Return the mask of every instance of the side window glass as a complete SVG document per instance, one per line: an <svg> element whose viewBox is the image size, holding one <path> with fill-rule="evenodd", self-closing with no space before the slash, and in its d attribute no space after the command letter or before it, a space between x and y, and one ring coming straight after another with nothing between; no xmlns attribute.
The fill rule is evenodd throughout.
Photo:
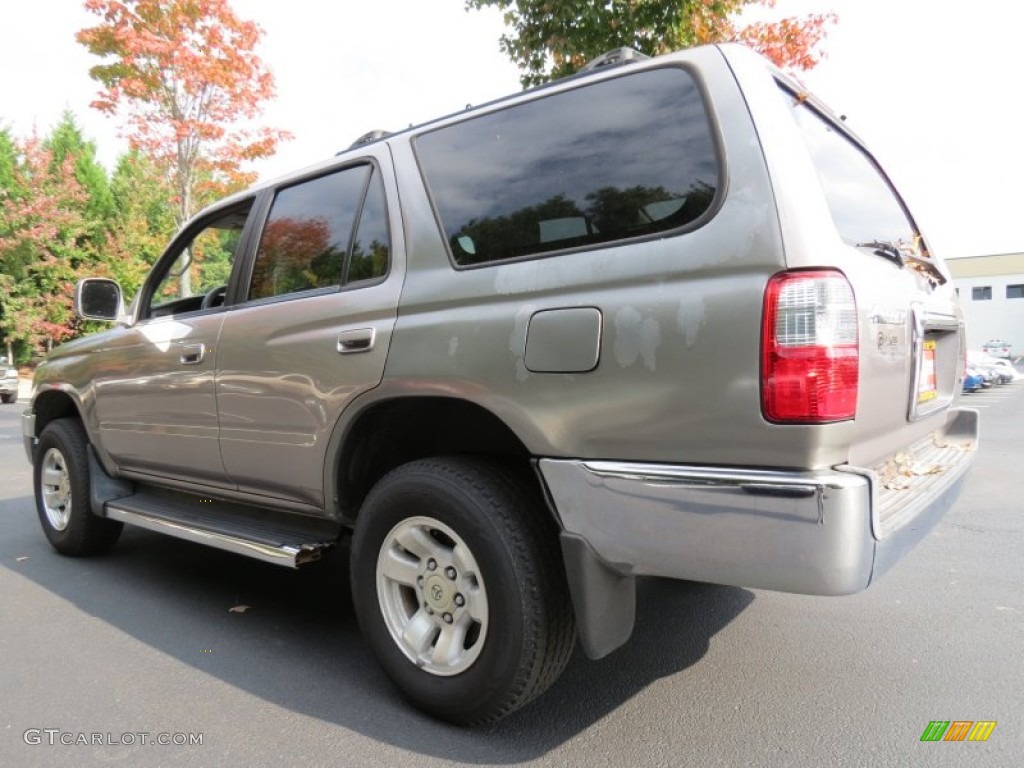
<svg viewBox="0 0 1024 768"><path fill-rule="evenodd" d="M390 252L389 232L384 189L379 173L373 173L353 243L351 257L344 283L348 284L357 282L375 280L387 275Z"/></svg>
<svg viewBox="0 0 1024 768"><path fill-rule="evenodd" d="M693 224L711 207L719 185L720 170L709 116L696 82L684 68L668 67L622 76L518 104L425 133L416 139L417 155L455 261L461 265L474 265L649 236Z"/></svg>
<svg viewBox="0 0 1024 768"><path fill-rule="evenodd" d="M251 203L243 207L228 213L218 215L186 242L177 246L178 254L159 280L149 300L146 315L154 317L170 315L210 308L222 304Z"/></svg>
<svg viewBox="0 0 1024 768"><path fill-rule="evenodd" d="M370 167L360 165L279 190L276 196L263 230L256 257L248 299L258 299L341 285L345 261Z"/></svg>

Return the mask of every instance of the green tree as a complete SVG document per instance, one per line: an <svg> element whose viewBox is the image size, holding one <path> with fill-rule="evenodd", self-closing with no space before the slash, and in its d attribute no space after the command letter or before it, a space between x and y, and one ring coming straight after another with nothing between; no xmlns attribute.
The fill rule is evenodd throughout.
<svg viewBox="0 0 1024 768"><path fill-rule="evenodd" d="M495 7L504 12L505 23L511 30L500 38L500 47L524 73L520 79L525 88L572 74L593 58L618 47L629 47L651 56L704 43L742 40L771 58L779 65L806 69L814 66L820 56L816 49L824 35L826 25L835 21L835 14L816 14L738 27L732 19L747 5L756 4L773 7L776 0L607 0L600 2L585 0L466 0L467 9Z"/></svg>
<svg viewBox="0 0 1024 768"><path fill-rule="evenodd" d="M138 150L133 150L120 157L111 181L111 190L114 212L109 222L110 232L103 251L112 275L120 282L127 296L131 296L137 291L149 268L159 257L176 229L175 208L173 202L174 192L162 170L150 159Z"/></svg>
<svg viewBox="0 0 1024 768"><path fill-rule="evenodd" d="M48 348L54 343L73 336L77 330L77 322L72 313L73 286L82 269L91 266L94 256L88 247L89 238L83 212L88 196L75 177L74 157L68 154L62 163L55 163L53 153L36 135L23 142L10 142L14 149L14 161L6 194L0 200L0 336L14 346L19 359ZM10 164L8 158L0 164Z"/></svg>
<svg viewBox="0 0 1024 768"><path fill-rule="evenodd" d="M102 229L114 214L114 204L107 172L97 160L95 143L85 139L72 113L66 110L44 144L51 154L51 172L57 173L69 156L73 159L75 177L87 196L83 212L95 237L99 237Z"/></svg>
<svg viewBox="0 0 1024 768"><path fill-rule="evenodd" d="M15 172L18 154L14 140L8 128L0 126L0 199L15 193ZM0 237L4 233L0 231Z"/></svg>

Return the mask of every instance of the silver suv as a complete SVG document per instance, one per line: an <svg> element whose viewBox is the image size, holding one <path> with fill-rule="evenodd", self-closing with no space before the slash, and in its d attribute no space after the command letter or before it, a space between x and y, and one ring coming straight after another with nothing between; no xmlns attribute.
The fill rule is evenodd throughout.
<svg viewBox="0 0 1024 768"><path fill-rule="evenodd" d="M634 625L635 578L650 575L819 595L849 594L865 589L930 530L957 495L977 442L977 413L957 407L964 367L964 325L951 279L877 161L851 131L811 94L744 48L723 45L609 66L394 134L373 133L324 163L231 197L202 212L177 235L127 309L116 282L89 279L78 286L77 307L84 317L114 321L114 329L58 347L38 370L23 427L43 530L58 552L81 556L108 548L125 522L295 568L351 535L351 586L361 629L384 669L409 700L438 717L461 723L495 720L538 696L558 677L578 637L587 656L599 658L626 642Z"/></svg>
<svg viewBox="0 0 1024 768"><path fill-rule="evenodd" d="M14 403L17 399L19 382L17 369L8 363L5 357L0 357L0 400L5 404L9 404Z"/></svg>

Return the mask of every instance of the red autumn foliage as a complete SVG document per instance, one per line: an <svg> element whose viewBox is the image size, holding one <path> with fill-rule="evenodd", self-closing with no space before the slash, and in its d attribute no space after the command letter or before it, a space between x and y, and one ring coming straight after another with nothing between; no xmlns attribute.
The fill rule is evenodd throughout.
<svg viewBox="0 0 1024 768"><path fill-rule="evenodd" d="M837 15L832 12L795 17L787 17L771 22L757 21L744 26L737 26L732 15L748 4L757 4L773 10L777 0L698 0L691 15L691 20L698 43L733 41L743 42L769 58L779 67L808 70L817 65L823 56L818 47L824 38L828 26L838 21Z"/></svg>
<svg viewBox="0 0 1024 768"><path fill-rule="evenodd" d="M76 39L104 61L90 69L90 75L103 85L93 106L109 114L125 114L130 144L167 168L179 199L179 224L206 198L253 181L253 175L241 172L242 162L272 155L278 142L289 137L286 132L251 125L261 112L261 105L274 95L274 79L254 50L263 32L255 23L238 18L225 0L86 0L85 9L100 17L101 23L78 32Z"/></svg>

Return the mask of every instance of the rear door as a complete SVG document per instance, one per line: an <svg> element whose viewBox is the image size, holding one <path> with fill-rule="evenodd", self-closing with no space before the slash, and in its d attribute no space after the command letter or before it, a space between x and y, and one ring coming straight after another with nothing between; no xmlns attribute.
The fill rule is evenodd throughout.
<svg viewBox="0 0 1024 768"><path fill-rule="evenodd" d="M305 504L323 505L324 464L328 440L343 409L357 395L378 385L381 378L394 325L402 278L401 231L396 225L397 195L388 147L380 143L350 162L277 188L259 232L256 248L234 310L225 319L220 340L216 389L220 421L220 449L227 475L242 491Z"/></svg>

